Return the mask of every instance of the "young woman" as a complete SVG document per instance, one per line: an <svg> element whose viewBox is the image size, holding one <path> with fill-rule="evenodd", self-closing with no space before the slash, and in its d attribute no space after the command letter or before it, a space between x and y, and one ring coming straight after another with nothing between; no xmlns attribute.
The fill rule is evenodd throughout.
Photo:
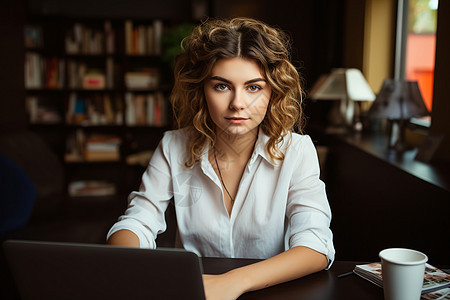
<svg viewBox="0 0 450 300"><path fill-rule="evenodd" d="M176 59L175 82L171 98L179 130L166 132L143 175L140 190L130 194L128 208L108 234L108 244L155 248L155 237L166 229L164 214L170 200L174 201L180 238L184 248L201 256L252 258L265 259L260 262L219 275L204 275L205 292L207 299L235 299L245 292L263 288L319 271L330 266L335 256L330 228L331 214L323 183L319 178L319 164L313 143L308 136L293 133L301 130L302 111L301 107L302 93L298 72L289 61L288 40L284 33L261 22L246 18L237 18L229 20L210 20L200 25L183 42L183 52Z"/></svg>

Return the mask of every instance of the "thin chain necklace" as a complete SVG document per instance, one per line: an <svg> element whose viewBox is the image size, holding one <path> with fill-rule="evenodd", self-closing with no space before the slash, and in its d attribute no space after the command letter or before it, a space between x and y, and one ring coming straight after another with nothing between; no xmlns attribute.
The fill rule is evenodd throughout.
<svg viewBox="0 0 450 300"><path fill-rule="evenodd" d="M223 180L220 168L218 164L218 162L216 156L216 149L214 145L214 157L215 161L218 171L221 182L224 188L231 200L231 203L234 204L234 200L230 193L229 192Z"/></svg>

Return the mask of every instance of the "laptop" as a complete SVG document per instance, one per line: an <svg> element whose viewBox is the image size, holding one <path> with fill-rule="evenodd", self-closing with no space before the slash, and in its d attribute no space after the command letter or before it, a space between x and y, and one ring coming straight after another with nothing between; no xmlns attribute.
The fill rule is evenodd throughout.
<svg viewBox="0 0 450 300"><path fill-rule="evenodd" d="M155 250L90 244L8 240L3 245L8 262L22 300L36 299L205 299L202 277L202 268L200 259L196 254L180 249L159 248Z"/></svg>

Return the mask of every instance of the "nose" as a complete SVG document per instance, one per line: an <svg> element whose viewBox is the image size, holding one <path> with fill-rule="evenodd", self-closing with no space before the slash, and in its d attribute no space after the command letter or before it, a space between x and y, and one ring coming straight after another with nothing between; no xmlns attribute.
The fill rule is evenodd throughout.
<svg viewBox="0 0 450 300"><path fill-rule="evenodd" d="M229 108L232 110L242 110L245 108L246 104L245 100L244 91L237 90L232 93L232 99L231 97Z"/></svg>

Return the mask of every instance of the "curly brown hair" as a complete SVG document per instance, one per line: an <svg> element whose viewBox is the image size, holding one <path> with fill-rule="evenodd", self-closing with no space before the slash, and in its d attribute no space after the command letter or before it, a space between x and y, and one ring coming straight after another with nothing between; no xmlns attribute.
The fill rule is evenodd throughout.
<svg viewBox="0 0 450 300"><path fill-rule="evenodd" d="M185 165L190 168L200 157L208 139L213 146L216 140L215 125L209 115L204 93L203 87L215 64L220 59L237 57L255 60L259 65L272 91L266 115L260 126L263 131L269 138L265 148L272 161L285 159L279 148L284 136L295 131L302 132L303 116L302 108L303 92L298 71L290 61L290 39L283 31L256 20L248 18L234 18L232 19L210 19L197 26L190 35L184 39L181 46L183 51L176 58L174 71L175 81L171 96L171 100L175 118L178 128L191 127L192 133L188 147L189 156Z"/></svg>

